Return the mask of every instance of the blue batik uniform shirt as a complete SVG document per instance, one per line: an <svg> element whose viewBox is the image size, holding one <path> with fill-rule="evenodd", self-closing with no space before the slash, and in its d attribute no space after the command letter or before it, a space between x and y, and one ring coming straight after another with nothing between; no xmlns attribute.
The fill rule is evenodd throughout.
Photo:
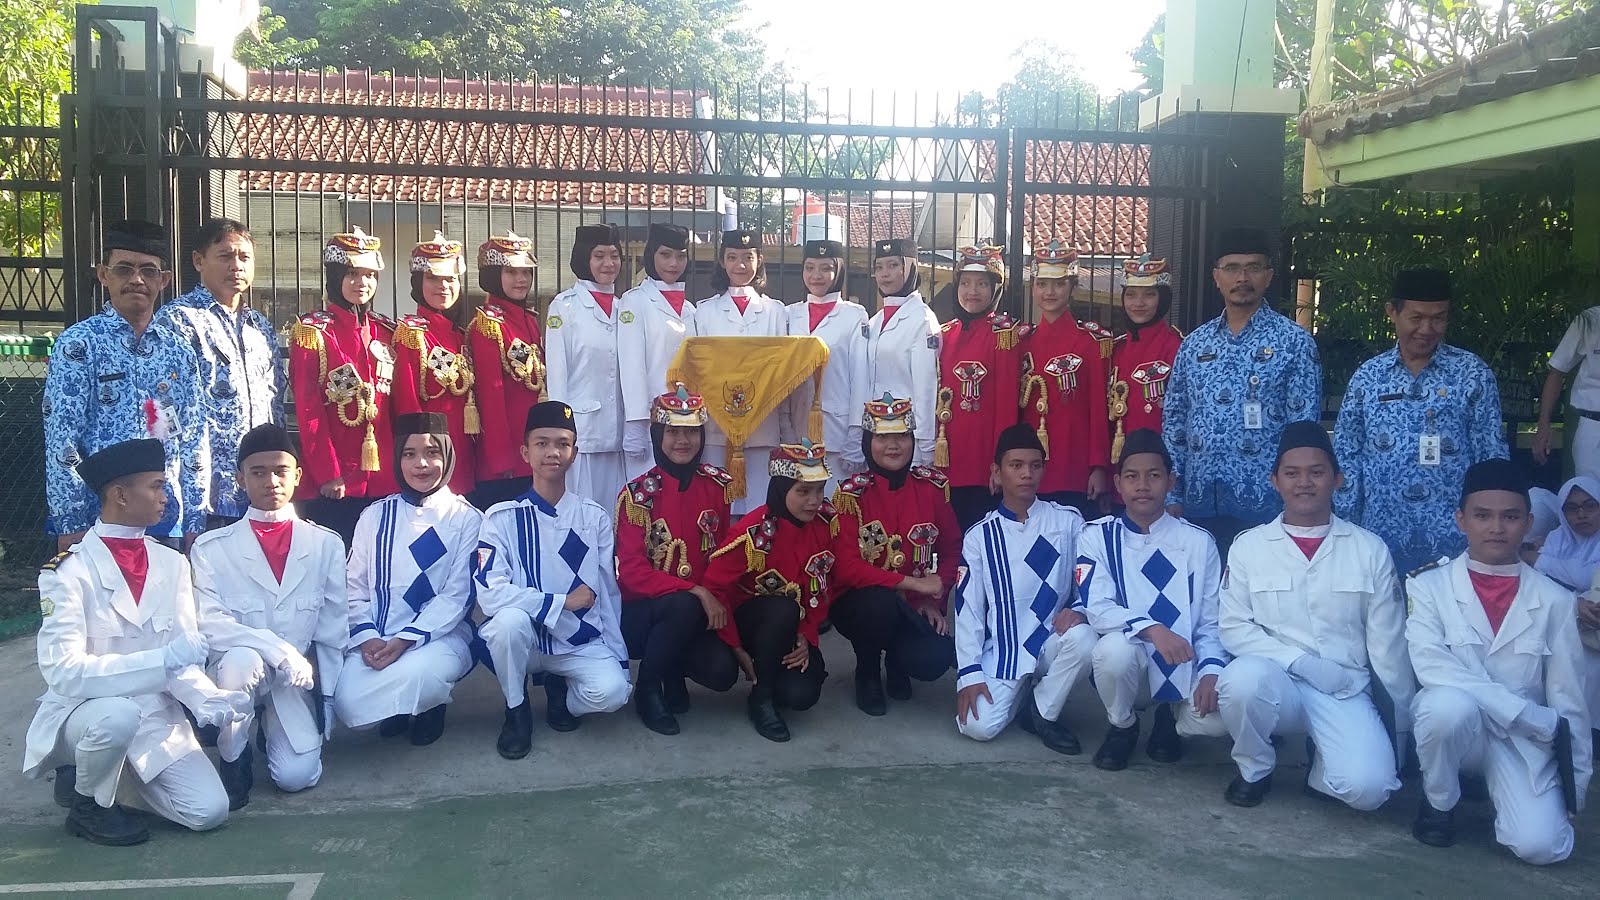
<svg viewBox="0 0 1600 900"><path fill-rule="evenodd" d="M230 312L201 284L189 292L160 308L155 319L175 331L190 344L197 358L201 387L210 412L206 424L214 464L207 490L208 510L218 516L241 517L249 507L248 498L238 479L236 460L240 440L249 429L262 424L284 424L283 398L286 390L285 371L280 359L278 342L268 317L243 303L236 312Z"/></svg>
<svg viewBox="0 0 1600 900"><path fill-rule="evenodd" d="M1473 353L1443 344L1416 377L1405 366L1396 347L1363 363L1353 375L1341 405L1334 435L1334 448L1345 475L1345 485L1334 497L1336 514L1380 536L1391 550L1397 570L1403 573L1442 556L1459 556L1467 543L1454 522L1465 470L1484 459L1508 457L1496 379L1489 367ZM1421 463L1422 438L1437 436L1438 465Z"/></svg>
<svg viewBox="0 0 1600 900"><path fill-rule="evenodd" d="M76 463L106 447L127 440L156 437L165 443L168 502L162 522L150 529L150 534L199 533L205 526L205 486L209 484L211 464L204 419L208 412L200 395L198 363L187 342L171 329L154 321L138 336L129 323L108 304L102 312L65 329L53 346L47 371L43 403L48 533L59 535L88 530L99 514L99 501L75 472Z"/></svg>
<svg viewBox="0 0 1600 900"><path fill-rule="evenodd" d="M1256 525L1268 521L1281 510L1281 501L1269 482L1281 431L1288 422L1320 418L1322 372L1315 342L1307 331L1263 303L1237 335L1229 329L1224 315L1202 325L1183 340L1168 381L1162 433L1180 481L1167 503L1182 503L1187 518L1234 517ZM1247 403L1260 403L1260 428L1246 429Z"/></svg>

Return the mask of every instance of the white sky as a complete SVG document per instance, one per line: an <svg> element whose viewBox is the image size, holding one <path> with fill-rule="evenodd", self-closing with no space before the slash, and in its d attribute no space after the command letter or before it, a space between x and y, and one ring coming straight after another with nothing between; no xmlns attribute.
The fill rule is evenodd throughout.
<svg viewBox="0 0 1600 900"><path fill-rule="evenodd" d="M991 93L1015 71L1014 50L1031 38L1047 39L1066 50L1087 79L1106 92L1135 87L1140 81L1128 56L1166 6L1165 0L848 0L749 0L748 24L767 24L759 32L776 60L785 62L800 78L816 86L910 90L951 95L973 89Z"/></svg>

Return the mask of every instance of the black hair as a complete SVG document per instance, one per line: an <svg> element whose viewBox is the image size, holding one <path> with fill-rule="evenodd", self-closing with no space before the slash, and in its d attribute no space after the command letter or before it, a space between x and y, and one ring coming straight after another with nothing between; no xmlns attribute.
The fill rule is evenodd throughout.
<svg viewBox="0 0 1600 900"><path fill-rule="evenodd" d="M225 218L212 218L205 221L195 233L193 251L203 254L211 247L231 235L237 235L253 243L253 237L244 224L236 220Z"/></svg>
<svg viewBox="0 0 1600 900"><path fill-rule="evenodd" d="M1148 451L1124 454L1123 458L1117 462L1115 470L1117 474L1121 473L1125 464L1135 456L1144 455L1154 455L1159 457L1163 463L1163 467L1169 475L1174 471L1173 463L1168 454L1164 453L1159 453L1153 450Z"/></svg>
<svg viewBox="0 0 1600 900"><path fill-rule="evenodd" d="M755 250L757 257L757 265L755 275L748 286L764 294L767 282L764 252L759 248L722 247L718 251L717 260L710 277L712 289L719 294L729 290L732 286L723 264L725 253L731 250L740 251L747 249Z"/></svg>

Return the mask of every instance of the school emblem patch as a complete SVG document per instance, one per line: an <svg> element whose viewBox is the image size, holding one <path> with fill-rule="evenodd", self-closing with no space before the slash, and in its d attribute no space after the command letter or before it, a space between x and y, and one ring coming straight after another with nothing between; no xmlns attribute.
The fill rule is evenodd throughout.
<svg viewBox="0 0 1600 900"><path fill-rule="evenodd" d="M47 597L41 597L40 602L40 611L41 617L50 617L53 613L55 606L53 600Z"/></svg>
<svg viewBox="0 0 1600 900"><path fill-rule="evenodd" d="M630 324L635 321L635 317L633 311L623 311L619 317L620 324Z"/></svg>

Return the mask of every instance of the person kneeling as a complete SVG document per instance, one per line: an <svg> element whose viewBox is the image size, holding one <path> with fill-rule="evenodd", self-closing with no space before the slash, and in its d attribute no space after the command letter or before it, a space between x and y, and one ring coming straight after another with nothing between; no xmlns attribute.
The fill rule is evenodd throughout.
<svg viewBox="0 0 1600 900"><path fill-rule="evenodd" d="M1461 771L1482 772L1495 808L1495 838L1525 862L1542 865L1566 860L1574 846L1571 818L1583 805L1593 768L1588 715L1583 693L1583 662L1572 592L1517 559L1531 520L1526 477L1509 461L1499 459L1482 461L1467 470L1456 521L1468 541L1467 553L1412 574L1406 582L1411 612L1405 627L1411 661L1421 687L1413 703L1413 720L1425 794L1412 830L1419 842L1442 847L1455 843L1454 809L1461 796ZM1570 785L1564 781L1563 760L1570 760Z"/></svg>
<svg viewBox="0 0 1600 900"><path fill-rule="evenodd" d="M1226 733L1218 712L1217 679L1227 661L1218 633L1217 611L1221 566L1214 540L1206 531L1165 513L1165 497L1175 483L1171 460L1160 436L1147 428L1127 434L1117 465L1115 482L1126 508L1124 514L1097 519L1083 530L1075 573L1091 624L1101 635L1093 655L1094 682L1106 708L1111 728L1092 761L1105 770L1124 770L1139 736L1139 723L1134 707L1147 685L1149 698L1157 705L1146 753L1154 761L1172 764L1182 757L1181 735L1220 737Z"/></svg>
<svg viewBox="0 0 1600 900"><path fill-rule="evenodd" d="M161 522L166 503L165 454L161 441L145 439L117 443L90 456L77 465L78 476L99 497L100 517L81 540L43 566L39 579L42 622L37 638L37 660L47 688L27 733L23 773L36 778L53 766L77 766L65 830L100 845L132 845L148 840L148 832L115 804L124 768L132 768L137 798L163 818L198 832L222 826L228 816L228 798L217 772L204 753L183 713L186 707L199 724L223 726L242 714L249 701L242 693L220 691L202 671L208 648L199 631L189 565L181 554L146 536L146 529Z"/></svg>
<svg viewBox="0 0 1600 900"><path fill-rule="evenodd" d="M1034 430L1024 425L1007 427L998 438L992 472L1002 491L1001 505L965 534L963 545L964 574L955 591L955 643L958 668L957 727L962 734L984 742L998 736L1028 703L1021 723L1051 749L1068 755L1081 752L1079 741L1059 720L1070 692L1087 671L1097 639L1073 586L1073 562L1084 520L1074 509L1036 498L1044 466L1044 448ZM1024 688L1030 676L1035 677L1031 701Z"/></svg>
<svg viewBox="0 0 1600 900"><path fill-rule="evenodd" d="M608 513L598 504L567 489L566 478L579 451L572 407L559 401L543 401L528 409L521 452L533 472L532 488L516 500L495 504L487 512L473 567L480 609L487 618L480 629L506 702L505 720L496 748L504 759L522 759L531 749L532 712L525 690L529 673L543 673L547 724L560 733L579 728L581 715L616 711L627 702L630 693L627 653L619 627L619 591L614 573L614 535Z"/></svg>
<svg viewBox="0 0 1600 900"><path fill-rule="evenodd" d="M348 628L344 543L336 532L298 517L291 501L301 476L298 453L286 430L266 423L244 434L238 451L239 480L250 500L242 520L199 536L190 553L201 627L213 655L208 670L220 688L245 692L251 699L248 715L222 728L217 740L222 776L233 810L246 806L253 783L252 736L257 702L265 705L263 725L269 775L280 790L293 793L316 785L322 775L321 746L330 735L334 721L332 694L342 669ZM314 646L316 668L307 660Z"/></svg>
<svg viewBox="0 0 1600 900"><path fill-rule="evenodd" d="M732 649L753 685L747 706L751 722L760 736L776 742L788 741L791 735L778 707L805 711L818 701L826 675L825 662L817 645L819 629L839 591L871 587L935 594L940 588L937 576L907 577L865 563L851 539L837 535L834 509L823 499L828 475L825 446L806 442L800 445L781 445L770 453L766 503L747 514L728 532L733 536L714 553L705 578L706 586L731 612L730 620L718 634Z"/></svg>
<svg viewBox="0 0 1600 900"><path fill-rule="evenodd" d="M1415 684L1404 640L1404 611L1390 554L1381 537L1332 515L1332 498L1343 480L1332 446L1321 424L1296 421L1283 429L1271 480L1285 507L1278 519L1243 532L1235 542L1222 595L1221 630L1223 645L1236 656L1220 678L1221 712L1235 743L1232 755L1239 772L1224 794L1227 803L1247 807L1258 805L1269 790L1277 756L1270 739L1276 734L1305 733L1314 749L1304 786L1309 794L1337 799L1358 810L1376 810L1400 785L1396 767L1405 749ZM1373 702L1369 665L1393 701L1397 725L1393 742Z"/></svg>
<svg viewBox="0 0 1600 900"><path fill-rule="evenodd" d="M412 745L429 745L441 736L453 687L472 670L471 627L466 618L471 595L469 562L482 524L479 512L447 486L456 458L445 417L437 413L409 413L394 418L394 461L403 485L401 491L367 507L359 517L347 566L347 592L350 609L350 647L334 692L336 717L354 729L380 722L379 735L389 738L409 730Z"/></svg>

